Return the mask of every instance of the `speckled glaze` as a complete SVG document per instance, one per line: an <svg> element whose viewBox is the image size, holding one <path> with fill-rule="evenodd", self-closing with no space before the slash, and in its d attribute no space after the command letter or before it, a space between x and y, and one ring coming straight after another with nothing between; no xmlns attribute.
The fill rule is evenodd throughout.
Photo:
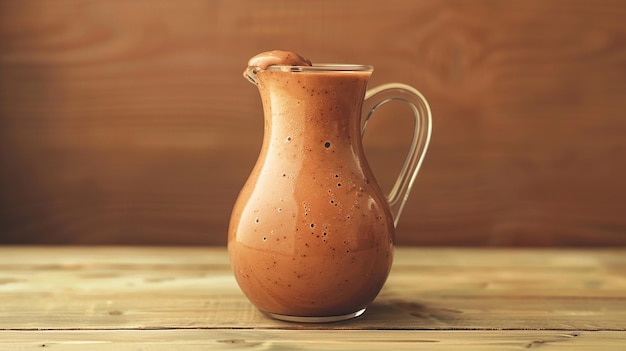
<svg viewBox="0 0 626 351"><path fill-rule="evenodd" d="M263 312L289 316L316 317L344 315L364 309L378 294L388 275L393 259L394 223L386 198L377 184L364 156L361 140L361 108L371 70L296 72L277 69L255 71L264 110L265 121L264 140L258 160L235 204L230 221L228 247L231 262L237 282L250 301Z"/></svg>

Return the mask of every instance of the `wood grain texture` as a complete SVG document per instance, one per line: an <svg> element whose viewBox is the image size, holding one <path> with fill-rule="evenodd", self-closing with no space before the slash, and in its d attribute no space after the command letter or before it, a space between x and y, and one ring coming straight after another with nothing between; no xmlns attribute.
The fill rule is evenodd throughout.
<svg viewBox="0 0 626 351"><path fill-rule="evenodd" d="M383 291L363 316L351 321L326 324L302 324L281 322L264 317L246 299L237 286L230 269L225 248L85 247L0 247L0 350L26 350L48 348L59 350L198 350L202 349L323 350L379 350L383 348L398 350L509 350L540 347L547 350L621 350L626 340L626 253L624 249L580 250L417 248L398 248L393 269Z"/></svg>
<svg viewBox="0 0 626 351"><path fill-rule="evenodd" d="M257 156L261 143L263 123L259 94L240 75L249 56L273 48L293 49L318 62L351 62L371 64L377 68L371 86L397 80L420 88L430 102L434 116L433 142L397 230L397 242L402 245L470 245L591 246L626 245L626 128L624 88L626 77L626 3L620 0L402 1L320 1L314 6L283 0L266 1L261 8L250 1L131 1L0 1L0 243L87 244L224 245L231 207ZM371 124L366 141L368 157L383 187L389 188L405 155L408 119L381 115Z"/></svg>
<svg viewBox="0 0 626 351"><path fill-rule="evenodd" d="M113 247L87 248L0 247L0 330L133 329L258 329L409 330L503 330L626 331L626 254L623 250L554 250L398 249L392 272L382 292L361 318L346 322L327 324L300 324L286 323L266 318L251 305L236 284L224 248L123 248Z"/></svg>
<svg viewBox="0 0 626 351"><path fill-rule="evenodd" d="M348 334L330 330L266 330L262 334L256 331L246 330L212 329L208 330L81 331L0 331L0 345L10 350L39 350L50 347L63 351L86 350L136 350L144 348L155 351L176 349L181 351L208 350L348 350L371 351L384 349L403 350L496 350L521 350L539 347L543 350L622 350L625 340L623 332L593 332L565 333L557 331L457 331L444 334L436 331L385 331L386 337L382 338L371 331L352 331Z"/></svg>

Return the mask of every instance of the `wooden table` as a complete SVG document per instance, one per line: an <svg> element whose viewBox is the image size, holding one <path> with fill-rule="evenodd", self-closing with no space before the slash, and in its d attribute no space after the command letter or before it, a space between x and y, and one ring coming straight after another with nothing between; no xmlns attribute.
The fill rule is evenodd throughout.
<svg viewBox="0 0 626 351"><path fill-rule="evenodd" d="M416 350L513 350L540 347L546 350L626 350L626 249L597 249L589 250L413 248L398 248L392 272L381 294L362 317L351 321L331 324L296 324L271 320L259 313L244 297L232 276L225 248L63 247L6 247L0 247L0 350L202 350L213 349L236 350Z"/></svg>

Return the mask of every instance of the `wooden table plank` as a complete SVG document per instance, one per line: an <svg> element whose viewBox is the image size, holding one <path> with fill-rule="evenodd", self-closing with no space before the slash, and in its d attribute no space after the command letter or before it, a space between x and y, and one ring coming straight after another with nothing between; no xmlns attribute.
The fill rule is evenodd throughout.
<svg viewBox="0 0 626 351"><path fill-rule="evenodd" d="M519 350L539 347L543 350L621 350L626 340L623 332L575 332L545 331L385 331L383 335L369 331L352 331L348 333L332 330L246 330L216 329L202 330L193 329L189 330L143 330L91 331L0 331L0 347L11 350L37 350L48 349L72 351L93 350L121 350L145 348L151 350L200 350L204 351L208 349L243 350L257 349L268 350L357 350L361 351L376 350L466 350Z"/></svg>
<svg viewBox="0 0 626 351"><path fill-rule="evenodd" d="M546 349L621 349L626 342L626 249L565 250L523 249L398 248L391 274L381 294L362 317L351 321L329 324L298 324L271 320L259 313L241 293L232 276L225 248L93 247L18 247L0 246L0 350L27 350L53 346L61 350L104 349L124 350L148 347L152 350L242 349L256 347L264 349L371 350L384 348L445 350L461 347L468 350L517 349L539 347Z"/></svg>
<svg viewBox="0 0 626 351"><path fill-rule="evenodd" d="M478 249L399 249L391 275L379 297L362 318L342 323L313 325L290 324L265 318L248 302L238 288L231 273L225 250L220 248L41 248L0 247L0 291L1 303L0 330L67 329L198 328L373 329L488 330L495 329L626 330L626 271L624 250L500 250Z"/></svg>

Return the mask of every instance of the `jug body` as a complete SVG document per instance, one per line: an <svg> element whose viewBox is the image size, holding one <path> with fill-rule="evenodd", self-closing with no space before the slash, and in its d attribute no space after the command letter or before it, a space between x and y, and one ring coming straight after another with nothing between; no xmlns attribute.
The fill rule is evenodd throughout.
<svg viewBox="0 0 626 351"><path fill-rule="evenodd" d="M386 197L377 184L365 158L361 141L361 110L372 67L359 65L360 69L335 70L317 69L301 72L282 69L270 69L259 72L257 77L264 110L265 121L264 140L257 163L240 193L233 210L229 229L228 250L236 280L244 293L258 309L276 318L300 321L335 321L359 315L380 291L389 273L393 259L394 221Z"/></svg>

